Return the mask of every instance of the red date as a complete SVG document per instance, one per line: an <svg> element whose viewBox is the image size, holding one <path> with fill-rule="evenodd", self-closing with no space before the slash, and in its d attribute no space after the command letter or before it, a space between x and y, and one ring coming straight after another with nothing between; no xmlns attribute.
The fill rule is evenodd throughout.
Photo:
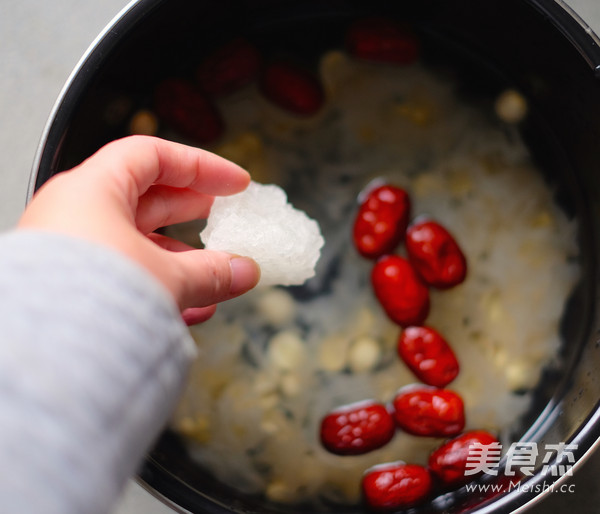
<svg viewBox="0 0 600 514"><path fill-rule="evenodd" d="M405 509L417 505L428 497L432 489L432 480L429 471L422 466L400 462L376 465L366 471L362 480L362 491L367 504L374 509L387 510Z"/></svg>
<svg viewBox="0 0 600 514"><path fill-rule="evenodd" d="M279 62L268 65L263 71L260 84L263 95L270 101L281 108L294 114L302 116L308 116L318 113L324 102L324 94L321 84L314 76L304 69L288 63Z"/></svg>
<svg viewBox="0 0 600 514"><path fill-rule="evenodd" d="M166 80L159 84L155 91L154 103L156 112L159 118L180 134L193 140L198 143L208 143L216 140L222 135L224 127L222 120L217 110L210 100L190 82L183 79L174 78Z"/></svg>
<svg viewBox="0 0 600 514"><path fill-rule="evenodd" d="M363 257L373 259L392 252L404 237L410 219L410 197L403 189L390 185L382 185L369 192L359 208L353 228L353 240L356 248Z"/></svg>
<svg viewBox="0 0 600 514"><path fill-rule="evenodd" d="M371 277L372 286L376 297L390 319L402 327L413 325L421 325L429 314L430 305L429 290L417 275L410 263L402 257L394 255L389 255L381 258L376 262L372 270Z"/></svg>
<svg viewBox="0 0 600 514"><path fill-rule="evenodd" d="M486 431L480 430L474 430L463 434L447 442L433 452L430 456L428 462L430 469L441 482L444 486L455 487L464 484L474 477L473 475L466 475L470 447L476 443L481 445L488 446L499 442L493 435Z"/></svg>
<svg viewBox="0 0 600 514"><path fill-rule="evenodd" d="M364 401L341 407L327 414L322 420L320 430L320 438L323 445L330 452L340 455L358 455L366 453L381 447L388 443L392 438L396 429L392 416L385 405L371 401Z"/></svg>
<svg viewBox="0 0 600 514"><path fill-rule="evenodd" d="M205 92L212 96L218 97L232 93L248 84L258 76L261 60L258 50L244 38L237 38L219 48L205 59L198 68L196 74L196 79Z"/></svg>
<svg viewBox="0 0 600 514"><path fill-rule="evenodd" d="M420 381L432 386L443 388L455 379L459 372L459 363L451 347L439 332L430 327L422 326L410 326L403 330L399 338L397 348L399 356Z"/></svg>
<svg viewBox="0 0 600 514"><path fill-rule="evenodd" d="M417 436L436 437L445 437L457 435L463 430L465 422L464 405L460 396L453 391L424 386L405 388L399 392L393 400L395 423L406 432Z"/></svg>
<svg viewBox="0 0 600 514"><path fill-rule="evenodd" d="M394 21L383 18L369 18L357 22L349 28L346 38L346 45L350 54L361 59L403 65L413 63L419 56L419 44L413 33L409 29Z"/></svg>
<svg viewBox="0 0 600 514"><path fill-rule="evenodd" d="M406 235L406 247L410 261L418 273L427 284L440 289L446 289L454 286L464 281L467 271L467 265L465 256L454 238L444 227L434 221L426 220L409 226Z"/></svg>

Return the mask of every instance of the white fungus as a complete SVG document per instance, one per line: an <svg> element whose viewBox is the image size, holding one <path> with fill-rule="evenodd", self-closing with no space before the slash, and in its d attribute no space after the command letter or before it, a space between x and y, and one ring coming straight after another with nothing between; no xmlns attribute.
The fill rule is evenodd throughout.
<svg viewBox="0 0 600 514"><path fill-rule="evenodd" d="M286 193L276 185L263 185L252 181L246 190L236 195L216 198L214 202L204 230L199 235L206 249L224 251L253 258L261 267L261 279L258 285L300 285L315 274L315 269L324 241L318 223L288 203Z"/></svg>

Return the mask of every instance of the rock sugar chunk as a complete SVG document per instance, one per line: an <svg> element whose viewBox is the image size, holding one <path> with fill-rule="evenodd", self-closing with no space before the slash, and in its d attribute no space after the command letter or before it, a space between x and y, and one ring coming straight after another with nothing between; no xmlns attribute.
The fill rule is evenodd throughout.
<svg viewBox="0 0 600 514"><path fill-rule="evenodd" d="M318 223L288 203L286 193L277 185L263 185L252 181L244 192L226 197L217 197L214 202L204 230L199 235L206 249L224 251L253 258L261 267L261 279L258 285L300 285L315 274L315 269L324 241Z"/></svg>

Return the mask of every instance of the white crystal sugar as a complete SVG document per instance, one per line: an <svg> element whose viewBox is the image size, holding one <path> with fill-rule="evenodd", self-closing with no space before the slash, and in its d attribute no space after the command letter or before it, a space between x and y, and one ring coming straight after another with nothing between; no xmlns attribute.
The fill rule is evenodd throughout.
<svg viewBox="0 0 600 514"><path fill-rule="evenodd" d="M324 241L318 223L288 203L286 193L277 185L263 185L252 181L246 190L236 195L215 198L205 229L199 235L206 249L224 251L253 258L261 267L261 279L258 285L300 285L315 274L315 269Z"/></svg>

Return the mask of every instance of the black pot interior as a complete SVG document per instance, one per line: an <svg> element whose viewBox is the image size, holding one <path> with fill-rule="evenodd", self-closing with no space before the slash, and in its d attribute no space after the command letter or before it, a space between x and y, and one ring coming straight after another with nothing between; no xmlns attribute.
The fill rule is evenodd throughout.
<svg viewBox="0 0 600 514"><path fill-rule="evenodd" d="M600 53L578 24L553 1L495 0L440 0L400 1L316 0L297 2L266 0L223 0L219 2L171 0L138 3L116 24L87 59L62 101L45 140L35 183L36 190L51 175L75 165L105 143L127 134L123 117L107 118L107 106L131 111L149 104L153 87L162 77L189 74L197 62L215 46L235 36L245 35L267 53L290 53L313 66L324 49L339 47L346 26L354 19L376 13L412 23L424 44L423 59L429 65L452 72L462 86L461 93L472 102L486 102L507 86L516 86L528 97L532 114L522 127L523 135L539 165L558 192L558 200L569 215L579 219L583 279L566 310L563 321L563 366L548 372L539 387L534 408L513 435L546 442L578 441L580 456L598 437L600 428L590 422L600 397L600 384L595 372L600 363L599 321L597 300L600 209L600 156L596 151L600 135L600 87L593 68L600 63ZM142 480L172 501L193 512L238 512L291 513L314 512L309 507L284 507L267 503L261 498L243 496L211 479L187 454L176 434L166 431L148 457L140 472ZM464 512L484 500L458 492L436 500L418 512ZM497 511L508 511L532 499L530 494L512 494L496 500ZM342 512L337 506L323 511ZM123 97L131 103L118 104Z"/></svg>

